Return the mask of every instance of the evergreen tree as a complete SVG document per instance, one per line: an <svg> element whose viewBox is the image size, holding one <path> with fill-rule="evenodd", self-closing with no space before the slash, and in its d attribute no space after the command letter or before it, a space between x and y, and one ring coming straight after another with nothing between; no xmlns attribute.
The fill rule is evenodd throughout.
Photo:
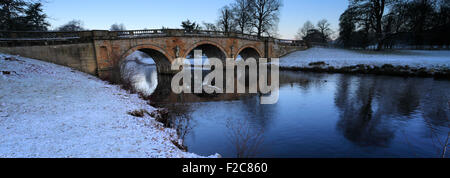
<svg viewBox="0 0 450 178"><path fill-rule="evenodd" d="M25 11L25 15L24 19L26 20L26 26L24 30L39 31L47 31L50 24L46 21L47 17L47 15L43 12L42 5L43 7L42 3L38 2L36 3L30 3Z"/></svg>
<svg viewBox="0 0 450 178"><path fill-rule="evenodd" d="M32 2L21 0L0 0L0 30L19 31L46 31L50 23L46 22L47 16L43 11L43 4L39 2L34 3Z"/></svg>
<svg viewBox="0 0 450 178"><path fill-rule="evenodd" d="M184 29L188 32L192 32L196 30L200 30L201 29L199 25L197 24L195 23L197 22L191 22L188 18L187 20L182 22L182 25L181 25L183 29Z"/></svg>
<svg viewBox="0 0 450 178"><path fill-rule="evenodd" d="M0 3L0 29L3 30L18 30L17 27L20 26L19 19L23 14L25 10L26 5L27 5L25 1L21 0L1 0Z"/></svg>

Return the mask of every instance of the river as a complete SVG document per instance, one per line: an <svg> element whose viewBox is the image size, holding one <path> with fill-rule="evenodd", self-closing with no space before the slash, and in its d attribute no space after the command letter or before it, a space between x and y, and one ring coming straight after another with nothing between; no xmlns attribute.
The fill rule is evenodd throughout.
<svg viewBox="0 0 450 178"><path fill-rule="evenodd" d="M444 146L450 131L449 111L450 103L450 81L427 78L409 78L386 76L312 73L280 71L280 95L278 103L271 105L260 105L258 94L234 94L204 95L186 94L176 95L170 90L171 76L158 75L154 65L145 65L130 61L126 68L130 70L128 78L136 90L146 96L154 106L168 108L170 113L170 125L176 129L190 152L202 155L210 155L218 153L225 157L299 158L320 157L331 158L347 157L382 158L386 157L417 158L433 158L442 157Z"/></svg>

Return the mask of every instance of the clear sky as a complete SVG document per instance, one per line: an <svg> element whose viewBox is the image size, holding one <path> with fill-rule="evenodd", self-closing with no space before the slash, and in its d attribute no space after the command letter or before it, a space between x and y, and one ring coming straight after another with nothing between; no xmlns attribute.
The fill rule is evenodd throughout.
<svg viewBox="0 0 450 178"><path fill-rule="evenodd" d="M82 20L86 28L91 29L108 29L113 23L123 23L129 30L149 28L148 29L165 27L174 28L180 28L181 21L188 19L198 22L215 22L219 14L219 9L225 5L232 3L234 0L46 0L45 11L50 17L51 28L57 27L73 19ZM327 19L332 23L333 30L337 30L339 17L344 11L348 5L348 0L283 0L283 6L280 14L279 33L282 38L292 39L298 30L308 19L314 23L323 18Z"/></svg>

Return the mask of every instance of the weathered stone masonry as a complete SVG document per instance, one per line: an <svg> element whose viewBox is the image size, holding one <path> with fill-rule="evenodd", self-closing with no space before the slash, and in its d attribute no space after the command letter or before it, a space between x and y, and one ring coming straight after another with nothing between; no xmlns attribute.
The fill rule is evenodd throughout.
<svg viewBox="0 0 450 178"><path fill-rule="evenodd" d="M271 38L258 38L254 36L241 34L225 34L221 32L210 32L206 31L190 32L186 32L183 30L148 30L126 31L115 32L109 31L96 31L74 32L63 33L59 32L0 32L0 52L38 59L66 66L94 75L96 75L103 79L108 79L113 69L119 65L120 61L130 54L138 50L146 53L153 57L157 65L158 72L163 73L172 73L177 71L170 70L170 65L175 59L180 57L184 58L193 50L198 47L203 45L207 45L215 47L221 51L227 58L235 58L244 51L253 51L254 57L277 58L291 52L298 50L303 50L306 46Z"/></svg>

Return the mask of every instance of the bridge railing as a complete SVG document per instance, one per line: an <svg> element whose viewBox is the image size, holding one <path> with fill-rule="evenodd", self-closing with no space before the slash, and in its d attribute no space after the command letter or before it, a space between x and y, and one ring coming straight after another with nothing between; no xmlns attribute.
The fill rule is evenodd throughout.
<svg viewBox="0 0 450 178"><path fill-rule="evenodd" d="M276 43L280 45L289 46L306 46L306 42L302 40L296 40L280 39L275 39L275 43Z"/></svg>
<svg viewBox="0 0 450 178"><path fill-rule="evenodd" d="M145 30L137 30L115 31L100 30L84 31L65 32L51 31L47 32L11 31L0 31L0 42L17 41L80 41L86 41L94 39L106 39L136 38L170 36L185 36L208 37L225 37L238 38L257 41L260 40L272 40L280 45L295 46L299 46L304 45L304 42L299 40L292 40L276 39L268 37L259 37L255 35L230 32L217 31L197 30L189 31L182 29L147 29Z"/></svg>
<svg viewBox="0 0 450 178"><path fill-rule="evenodd" d="M216 31L200 30L194 30L190 31L182 29L153 29L151 30L141 30L119 31L109 31L109 35L108 36L115 38L136 38L140 37L163 36L184 36L207 37L232 37L245 39L252 40L262 40L262 38L255 35L246 34L231 32Z"/></svg>
<svg viewBox="0 0 450 178"><path fill-rule="evenodd" d="M149 36L161 34L164 34L163 30L159 29L155 29L157 30L139 30L121 31L110 31L109 33L118 37L134 37L145 36Z"/></svg>
<svg viewBox="0 0 450 178"><path fill-rule="evenodd" d="M197 30L191 31L183 30L185 35L192 35L209 36L226 36L226 33L221 31L213 31L201 30Z"/></svg>
<svg viewBox="0 0 450 178"><path fill-rule="evenodd" d="M199 30L195 30L197 31L184 31L184 34L188 35L203 36L211 36L230 37L246 39L251 40L261 40L262 38L255 35L246 34L233 32L214 31Z"/></svg>
<svg viewBox="0 0 450 178"><path fill-rule="evenodd" d="M0 31L0 40L42 40L63 39L75 39L84 36L83 33L90 33L88 32L48 32L30 31L26 32L20 31Z"/></svg>

